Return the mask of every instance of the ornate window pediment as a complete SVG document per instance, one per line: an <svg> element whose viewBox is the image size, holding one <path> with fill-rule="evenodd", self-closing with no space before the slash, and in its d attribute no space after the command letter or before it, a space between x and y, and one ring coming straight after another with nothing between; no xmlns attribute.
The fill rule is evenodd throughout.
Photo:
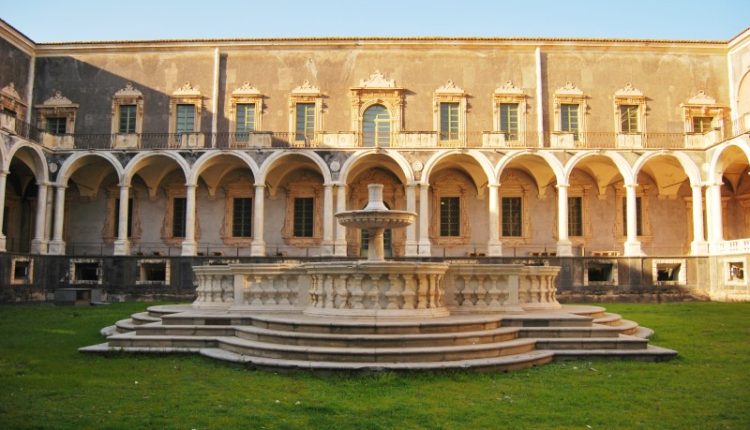
<svg viewBox="0 0 750 430"><path fill-rule="evenodd" d="M170 135L174 136L172 146L185 147L204 147L203 136L199 134L201 127L201 120L203 108L203 98L198 88L194 86L188 81L174 91L170 99L169 115L170 113L169 131Z"/></svg>
<svg viewBox="0 0 750 430"><path fill-rule="evenodd" d="M250 82L246 81L232 92L230 98L230 106L229 110L230 118L230 132L235 134L242 133L256 132L262 130L263 98L263 94L254 86ZM245 136L241 135L237 138L242 138Z"/></svg>
<svg viewBox="0 0 750 430"><path fill-rule="evenodd" d="M503 143L498 146L504 146L505 142L518 142L519 145L523 146L525 142L526 128L526 112L527 108L526 97L522 89L513 85L512 81L508 80L502 85L496 88L492 96L493 114L493 131L503 137Z"/></svg>
<svg viewBox="0 0 750 430"><path fill-rule="evenodd" d="M386 79L384 75L377 70L367 78L360 80L359 86L350 89L352 108L351 112L352 124L352 129L357 131L360 137L360 145L362 144L363 124L363 120L364 112L371 106L377 104L383 105L387 109L390 119L390 133L397 133L401 131L403 115L404 95L404 89L396 86L395 80L391 79Z"/></svg>
<svg viewBox="0 0 750 430"><path fill-rule="evenodd" d="M687 146L689 147L707 145L721 141L724 135L725 125L729 111L728 107L717 104L716 100L707 94L701 89L685 103L681 105L684 117L684 129L688 139ZM695 141L697 138L700 142Z"/></svg>
<svg viewBox="0 0 750 430"><path fill-rule="evenodd" d="M144 109L144 99L141 91L133 87L132 83L128 82L125 87L115 92L112 101L112 120L111 129L113 134L142 134L142 128Z"/></svg>
<svg viewBox="0 0 750 430"><path fill-rule="evenodd" d="M448 80L446 84L435 90L433 98L433 127L437 131L440 144L446 144L451 145L466 141L466 127L467 95L464 90L456 85L452 80Z"/></svg>
<svg viewBox="0 0 750 430"><path fill-rule="evenodd" d="M21 97L18 93L15 87L15 84L11 82L0 90L0 109L14 113L17 119L23 121L26 117L27 105L23 101Z"/></svg>
<svg viewBox="0 0 750 430"><path fill-rule="evenodd" d="M289 99L289 132L293 142L308 144L310 141L315 139L316 134L322 130L322 123L323 97L320 91L319 87L311 85L306 79L303 84L293 89L290 94Z"/></svg>
<svg viewBox="0 0 750 430"><path fill-rule="evenodd" d="M618 135L618 147L643 147L643 135L646 129L646 96L629 82L624 87L616 91L614 95L614 112L615 130Z"/></svg>
<svg viewBox="0 0 750 430"><path fill-rule="evenodd" d="M552 147L574 147L580 144L585 146L586 134L586 123L587 105L586 101L587 97L582 90L575 86L572 82L568 81L565 85L557 89L554 94L554 128L551 143Z"/></svg>

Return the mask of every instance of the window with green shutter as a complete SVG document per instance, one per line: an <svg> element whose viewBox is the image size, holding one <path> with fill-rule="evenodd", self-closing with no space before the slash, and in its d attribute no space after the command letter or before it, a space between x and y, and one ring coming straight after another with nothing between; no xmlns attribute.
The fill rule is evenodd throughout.
<svg viewBox="0 0 750 430"><path fill-rule="evenodd" d="M640 131L639 126L638 116L639 112L639 106L635 105L619 105L620 113L621 133L637 133Z"/></svg>
<svg viewBox="0 0 750 430"><path fill-rule="evenodd" d="M459 140L459 103L451 102L440 103L440 140Z"/></svg>
<svg viewBox="0 0 750 430"><path fill-rule="evenodd" d="M46 117L46 132L53 134L66 134L66 128L67 118L63 117Z"/></svg>
<svg viewBox="0 0 750 430"><path fill-rule="evenodd" d="M499 105L500 123L499 124L498 130L504 133L506 140L512 140L510 141L518 140L518 104L514 103L503 103Z"/></svg>
<svg viewBox="0 0 750 430"><path fill-rule="evenodd" d="M136 105L119 105L119 128L118 130L120 134L132 134L136 132Z"/></svg>
<svg viewBox="0 0 750 430"><path fill-rule="evenodd" d="M295 141L309 141L314 138L315 128L315 103L296 103L296 114Z"/></svg>
<svg viewBox="0 0 750 430"><path fill-rule="evenodd" d="M178 104L177 106L176 125L175 129L177 134L187 133L191 133L195 131L195 105L191 104Z"/></svg>

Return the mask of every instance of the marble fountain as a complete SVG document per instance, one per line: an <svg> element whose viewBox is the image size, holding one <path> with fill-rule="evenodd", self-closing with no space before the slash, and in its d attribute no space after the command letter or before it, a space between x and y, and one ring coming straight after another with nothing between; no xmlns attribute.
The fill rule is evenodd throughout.
<svg viewBox="0 0 750 430"><path fill-rule="evenodd" d="M604 357L662 360L674 357L677 352L648 344L652 331L597 306L561 306L556 299L556 278L560 267L489 263L477 260L413 261L385 261L382 237L386 229L404 228L415 221L415 213L387 209L382 200L382 185L370 184L368 205L363 209L336 213L339 224L369 231L367 260L296 261L287 259L280 262L217 265L193 267L197 279L196 300L190 305L153 306L102 330L107 342L79 349L91 353L141 352L146 353L181 353L190 352L251 367L287 369L376 371L380 370L411 370L470 369L489 371L505 371L541 365L557 359Z"/></svg>

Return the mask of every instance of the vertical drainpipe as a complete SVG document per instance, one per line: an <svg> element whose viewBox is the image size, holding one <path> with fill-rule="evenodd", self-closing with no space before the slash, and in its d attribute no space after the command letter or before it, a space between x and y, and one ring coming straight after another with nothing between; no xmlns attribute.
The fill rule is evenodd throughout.
<svg viewBox="0 0 750 430"><path fill-rule="evenodd" d="M214 148L216 147L217 136L216 135L218 126L219 102L219 77L220 55L219 48L215 48L214 53L213 88L212 101L213 107L213 111L211 127L211 147Z"/></svg>
<svg viewBox="0 0 750 430"><path fill-rule="evenodd" d="M540 147L544 147L544 140L545 136L543 118L543 99L542 76L541 49L542 48L538 47L535 50L536 81L537 114L538 145Z"/></svg>

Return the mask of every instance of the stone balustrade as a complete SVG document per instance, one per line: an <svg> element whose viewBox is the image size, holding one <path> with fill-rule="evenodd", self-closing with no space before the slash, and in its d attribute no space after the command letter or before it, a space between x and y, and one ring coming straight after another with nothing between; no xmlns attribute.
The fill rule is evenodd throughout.
<svg viewBox="0 0 750 430"><path fill-rule="evenodd" d="M526 266L515 264L493 264L454 262L450 264L419 262L393 262L338 261L340 262L238 264L194 267L198 284L195 308L270 311L285 311L305 309L305 313L313 315L368 316L386 317L417 316L427 317L444 316L451 313L488 312L512 312L535 309L555 309L561 307L556 299L556 278L560 267L546 266Z"/></svg>

